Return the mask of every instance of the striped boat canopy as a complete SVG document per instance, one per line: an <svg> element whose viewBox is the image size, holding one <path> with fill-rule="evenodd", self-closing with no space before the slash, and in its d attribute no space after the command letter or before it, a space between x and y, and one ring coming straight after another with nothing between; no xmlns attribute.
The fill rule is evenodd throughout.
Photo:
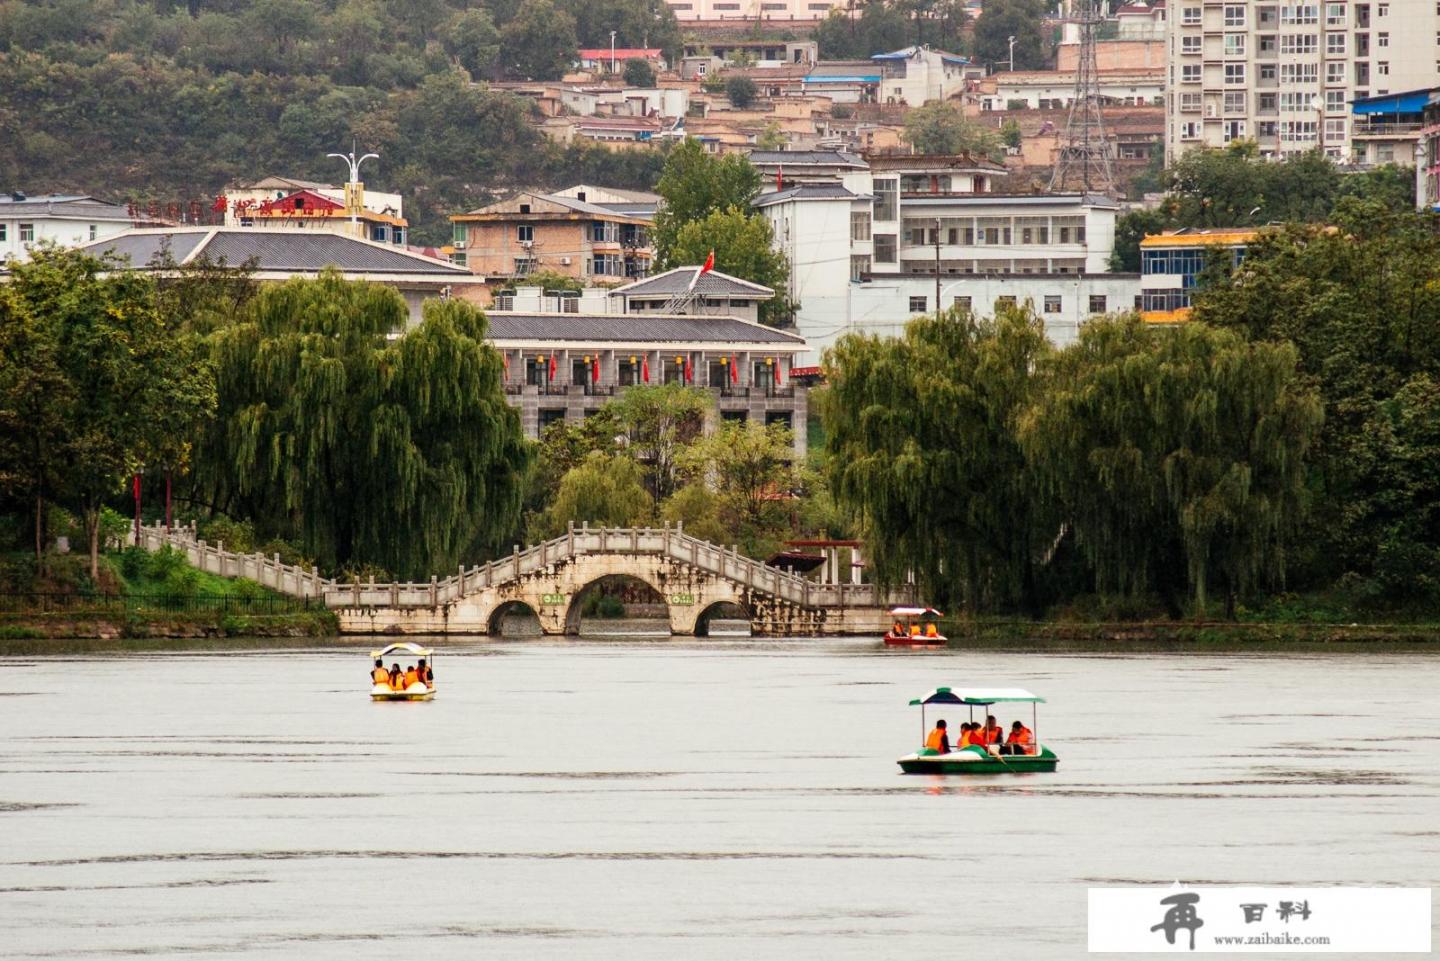
<svg viewBox="0 0 1440 961"><path fill-rule="evenodd" d="M1039 697L1023 689L1015 688L982 688L954 689L942 687L909 702L910 706L919 706L929 704L950 704L980 706L1006 702L1045 703L1044 698Z"/></svg>

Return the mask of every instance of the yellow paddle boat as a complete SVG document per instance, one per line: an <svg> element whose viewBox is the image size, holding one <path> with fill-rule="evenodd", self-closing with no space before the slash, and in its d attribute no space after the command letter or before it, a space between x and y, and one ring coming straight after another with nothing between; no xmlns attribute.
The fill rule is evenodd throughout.
<svg viewBox="0 0 1440 961"><path fill-rule="evenodd" d="M399 642L370 653L373 663L371 674L372 685L371 698L375 701L428 701L436 695L433 668L433 651L408 642ZM395 660L389 669L385 668L385 659L393 655L409 655L416 659L407 665Z"/></svg>

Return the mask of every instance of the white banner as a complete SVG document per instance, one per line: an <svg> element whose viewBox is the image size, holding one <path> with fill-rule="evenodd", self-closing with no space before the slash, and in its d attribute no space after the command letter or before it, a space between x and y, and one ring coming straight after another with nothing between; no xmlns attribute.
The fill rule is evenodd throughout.
<svg viewBox="0 0 1440 961"><path fill-rule="evenodd" d="M1274 952L1429 953L1431 949L1431 889L1338 887L1318 888L1178 886L1094 888L1088 889L1088 951L1125 954L1142 952L1219 953Z"/></svg>

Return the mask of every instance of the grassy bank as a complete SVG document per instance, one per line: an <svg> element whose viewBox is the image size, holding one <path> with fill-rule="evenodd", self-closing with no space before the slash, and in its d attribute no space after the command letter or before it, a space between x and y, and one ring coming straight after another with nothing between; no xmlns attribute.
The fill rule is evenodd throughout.
<svg viewBox="0 0 1440 961"><path fill-rule="evenodd" d="M1271 622L1243 621L1184 621L1156 620L1115 622L1047 621L994 618L947 618L940 625L953 646L981 646L1011 649L1138 650L1244 650L1302 647L1309 649L1352 649L1407 648L1433 646L1440 652L1440 624Z"/></svg>

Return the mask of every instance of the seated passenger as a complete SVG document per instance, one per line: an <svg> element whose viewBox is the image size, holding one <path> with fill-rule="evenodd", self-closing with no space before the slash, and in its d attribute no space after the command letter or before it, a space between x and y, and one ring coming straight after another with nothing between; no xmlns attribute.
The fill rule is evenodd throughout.
<svg viewBox="0 0 1440 961"><path fill-rule="evenodd" d="M957 748L962 748L970 746L975 743L973 731L974 725L967 722L961 724L961 732L957 744Z"/></svg>
<svg viewBox="0 0 1440 961"><path fill-rule="evenodd" d="M933 622L928 622L925 627L925 636L931 638L935 638L939 636L936 624Z"/></svg>
<svg viewBox="0 0 1440 961"><path fill-rule="evenodd" d="M404 690L403 681L404 673L397 662L394 662L390 670L390 685L393 690Z"/></svg>
<svg viewBox="0 0 1440 961"><path fill-rule="evenodd" d="M905 632L904 626L898 621L893 623L891 630L891 636L898 637L904 636Z"/></svg>
<svg viewBox="0 0 1440 961"><path fill-rule="evenodd" d="M941 754L950 753L950 746L948 738L946 720L937 720L936 725L927 738L925 748Z"/></svg>
<svg viewBox="0 0 1440 961"><path fill-rule="evenodd" d="M981 743L987 745L1001 745L1004 740L1004 730L998 725L995 716L987 716L985 726L980 732L981 736Z"/></svg>
<svg viewBox="0 0 1440 961"><path fill-rule="evenodd" d="M920 637L920 625L918 623L911 623L909 633L911 637Z"/></svg>
<svg viewBox="0 0 1440 961"><path fill-rule="evenodd" d="M1033 733L1018 720L1013 723L1007 742L1000 748L1001 754L1022 755L1028 755L1033 753Z"/></svg>
<svg viewBox="0 0 1440 961"><path fill-rule="evenodd" d="M386 687L390 687L390 674L384 667L382 659L377 658L373 669L371 673L373 685L382 685Z"/></svg>
<svg viewBox="0 0 1440 961"><path fill-rule="evenodd" d="M418 673L414 665L410 665L405 672L403 684L405 690L418 683L419 679Z"/></svg>
<svg viewBox="0 0 1440 961"><path fill-rule="evenodd" d="M421 683L423 683L428 687L433 687L433 672L427 665L425 659L420 659L417 666L417 674Z"/></svg>

